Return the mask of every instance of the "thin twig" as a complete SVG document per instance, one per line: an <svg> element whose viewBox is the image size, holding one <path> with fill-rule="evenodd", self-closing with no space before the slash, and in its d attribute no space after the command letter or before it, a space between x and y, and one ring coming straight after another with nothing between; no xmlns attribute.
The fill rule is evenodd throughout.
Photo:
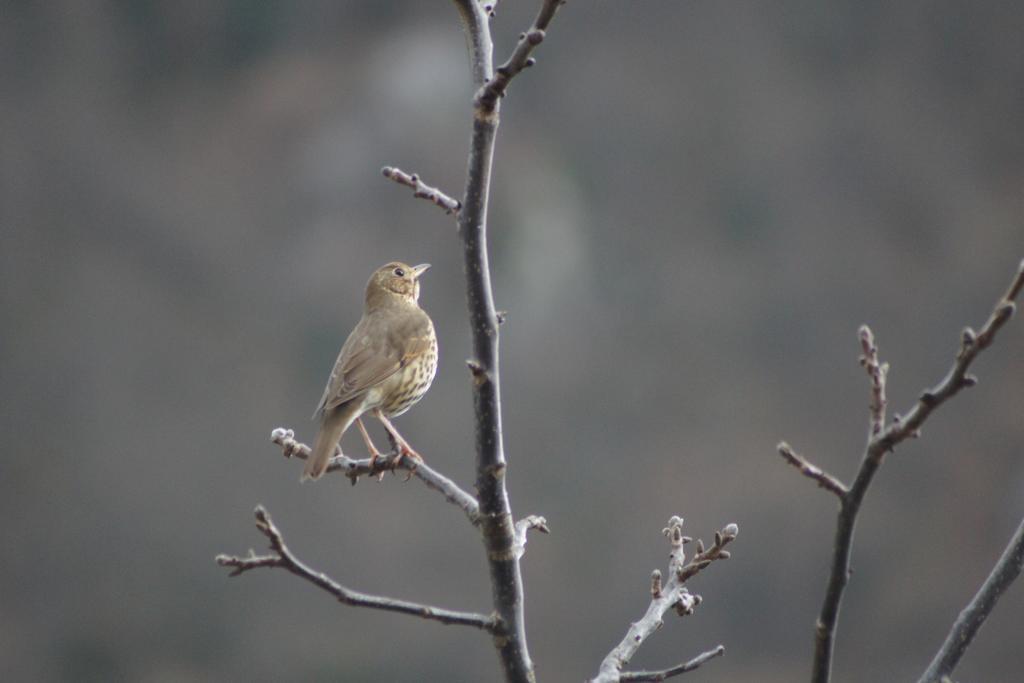
<svg viewBox="0 0 1024 683"><path fill-rule="evenodd" d="M936 683L950 676L1004 591L1018 578L1024 568L1024 520L1023 520L989 575L977 593L966 607L960 613L947 637L926 671L919 680L919 683Z"/></svg>
<svg viewBox="0 0 1024 683"><path fill-rule="evenodd" d="M876 429L880 417L884 420L886 365L879 365L873 336L868 328L862 326L859 336L864 354L862 359L872 383L869 438L855 480L840 498L840 509L837 520L832 561L826 592L815 628L815 649L812 667L812 683L827 683L830 679L835 632L843 594L851 573L850 560L856 520L865 495L886 454L907 439L919 437L921 426L934 410L965 388L977 384L977 379L966 372L981 351L989 346L1014 312L1016 299L1024 286L1024 262L1022 260L1004 296L999 299L980 333L966 327L961 336L961 345L951 368L939 384L923 392L911 410L901 417L895 416L889 426L881 430Z"/></svg>
<svg viewBox="0 0 1024 683"><path fill-rule="evenodd" d="M919 436L921 426L933 411L961 390L977 384L977 378L966 372L980 352L990 346L999 331L1013 315L1016 306L1015 302L1024 286L1024 260L1022 260L1014 277L1004 296L999 300L979 333L968 327L961 333L961 345L953 365L943 380L934 387L923 392L912 409L895 421L878 437L872 441L869 449L871 457L878 459L906 439Z"/></svg>
<svg viewBox="0 0 1024 683"><path fill-rule="evenodd" d="M880 363L878 357L878 350L874 340L873 333L867 325L862 325L858 332L862 350L860 362L868 374L871 382L870 423L870 437L880 434L885 425L885 415L887 403L886 392L886 380L889 367L888 363Z"/></svg>
<svg viewBox="0 0 1024 683"><path fill-rule="evenodd" d="M273 523L267 511L261 506L257 506L255 513L257 529L269 540L272 555L257 556L251 552L248 557L222 555L216 556L216 562L222 566L233 568L229 576L236 576L250 570L265 567L276 567L284 569L329 593L339 601L347 605L401 613L443 623L470 626L481 629L493 634L500 630L498 618L477 613L454 611L434 606L354 591L339 584L325 575L310 568L295 557L287 547L280 532Z"/></svg>
<svg viewBox="0 0 1024 683"><path fill-rule="evenodd" d="M460 508L475 527L480 525L479 507L475 498L452 481L426 464L406 458L399 459L397 452L393 451L376 459L353 459L338 452L332 457L326 472L342 472L355 484L361 476L377 476L389 471L403 470L422 481L427 487L442 494L447 501ZM277 428L272 431L271 441L281 447L285 457L306 460L310 455L311 451L310 447L296 440L291 429Z"/></svg>
<svg viewBox="0 0 1024 683"><path fill-rule="evenodd" d="M794 451L788 443L780 442L777 447L778 452L787 462L797 468L801 473L817 482L819 487L823 488L833 493L841 499L847 494L847 487L834 476L827 473L818 467L812 464L802 456Z"/></svg>
<svg viewBox="0 0 1024 683"><path fill-rule="evenodd" d="M716 532L712 546L705 550L702 541L698 539L696 543L696 553L693 558L679 569L677 573L680 583L687 581L715 561L729 559L730 555L729 551L724 550L724 546L734 540L738 534L738 525L730 524L720 531Z"/></svg>
<svg viewBox="0 0 1024 683"><path fill-rule="evenodd" d="M667 679L696 669L709 660L724 654L725 650L724 645L718 645L717 647L703 653L686 662L667 669L656 671L634 671L624 672L619 676L619 681L648 681L659 682Z"/></svg>
<svg viewBox="0 0 1024 683"><path fill-rule="evenodd" d="M544 40L546 31L560 5L564 4L564 0L544 0L540 10L533 24L525 33L521 34L517 44L508 60L496 69L494 73L483 86L476 97L477 106L485 112L495 112L498 100L503 97L513 79L524 69L533 65L535 61L531 55L535 48Z"/></svg>
<svg viewBox="0 0 1024 683"><path fill-rule="evenodd" d="M662 627L664 614L673 608L680 616L690 615L702 601L701 597L690 593L684 583L716 560L728 559L730 553L723 548L736 538L739 530L737 525L729 524L716 534L712 546L705 550L703 542L698 540L696 554L690 561L686 561L684 547L691 539L682 535L683 519L673 515L663 532L669 539L671 549L667 577L664 581L661 572L655 569L651 577L651 601L643 617L631 625L623 639L602 661L597 675L590 683L611 683L628 680L659 680L681 674L724 652L724 647L720 645L690 661L662 671L650 672L643 671L623 672L624 668L649 636Z"/></svg>
<svg viewBox="0 0 1024 683"><path fill-rule="evenodd" d="M450 215L458 213L462 204L457 200L452 198L438 189L425 184L416 173L408 174L395 167L385 166L381 170L383 176L394 181L399 184L412 188L414 192L414 197L425 199L436 205Z"/></svg>

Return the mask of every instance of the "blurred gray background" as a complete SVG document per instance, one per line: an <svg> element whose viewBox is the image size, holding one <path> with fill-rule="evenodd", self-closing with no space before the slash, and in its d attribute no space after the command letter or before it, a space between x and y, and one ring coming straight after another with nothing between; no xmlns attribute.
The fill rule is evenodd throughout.
<svg viewBox="0 0 1024 683"><path fill-rule="evenodd" d="M433 263L421 296L439 331L442 364L431 393L397 425L430 463L468 488L473 480L471 402L464 360L469 355L460 249L449 217L379 176L380 166L395 164L460 195L471 121L466 56L456 12L447 2L58 0L5 2L0 10L0 297L4 322L0 360L0 427L8 445L0 466L0 666L7 681L498 680L497 661L489 640L478 632L341 606L283 571L260 571L229 580L213 555L264 549L250 511L263 502L299 556L352 588L487 612L490 599L481 544L460 513L415 481L298 483L300 469L267 440L277 425L312 439L310 417L338 348L360 315L363 286L373 268L391 259ZM1024 4L1007 2L691 2L607 0L567 4L537 54L539 64L514 82L504 105L496 159L490 239L497 305L509 312L501 343L508 480L515 512L546 514L554 534L532 538L524 561L530 646L542 681L582 681L647 606L650 572L668 558L661 528L673 513L686 517L688 534L707 537L729 521L741 526L732 557L691 582L705 600L693 617L669 620L633 664L664 667L723 642L728 654L689 677L702 681L795 681L808 677L813 625L824 589L837 505L775 455L782 438L845 480L856 470L866 431L867 382L858 362L857 326L872 324L890 371L891 408L902 412L949 368L963 325L980 326L1024 253ZM836 682L916 680L1024 513L1024 320L1015 320L975 367L982 383L939 411L918 440L888 458L861 516L834 666ZM1023 669L1024 588L1013 587L957 672L964 680L1009 681ZM538 3L504 0L494 25L502 61ZM351 454L363 452L355 432L343 442Z"/></svg>

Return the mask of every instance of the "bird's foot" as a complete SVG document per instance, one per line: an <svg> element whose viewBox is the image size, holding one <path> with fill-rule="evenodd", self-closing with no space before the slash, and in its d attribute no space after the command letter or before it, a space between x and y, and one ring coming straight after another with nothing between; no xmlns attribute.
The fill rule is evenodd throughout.
<svg viewBox="0 0 1024 683"><path fill-rule="evenodd" d="M369 463L370 472L370 476L375 476L378 482L382 481L385 473L394 463L398 463L396 458L392 463L385 462L384 466L378 470L378 462L385 456L374 447L371 451L370 464Z"/></svg>
<svg viewBox="0 0 1024 683"><path fill-rule="evenodd" d="M399 446L398 450L398 454L396 458L396 466L401 464L402 459L408 457L411 462L407 475L403 481L408 481L413 476L419 464L424 462L424 458L403 441Z"/></svg>

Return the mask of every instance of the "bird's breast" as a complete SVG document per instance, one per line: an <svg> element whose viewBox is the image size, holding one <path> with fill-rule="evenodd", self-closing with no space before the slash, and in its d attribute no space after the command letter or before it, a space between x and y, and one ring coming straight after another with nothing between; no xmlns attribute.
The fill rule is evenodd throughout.
<svg viewBox="0 0 1024 683"><path fill-rule="evenodd" d="M390 417L401 415L422 398L429 388L435 376L437 365L437 347L435 339L431 344L429 350L413 359L410 363L396 373L383 384L389 385L388 391L384 392L380 409Z"/></svg>

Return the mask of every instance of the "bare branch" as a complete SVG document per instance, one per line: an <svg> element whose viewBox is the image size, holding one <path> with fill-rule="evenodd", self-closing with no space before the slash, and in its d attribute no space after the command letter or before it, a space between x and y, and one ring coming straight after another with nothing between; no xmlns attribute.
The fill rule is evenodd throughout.
<svg viewBox="0 0 1024 683"><path fill-rule="evenodd" d="M476 97L477 106L484 111L490 113L496 110L498 100L503 97L513 78L526 68L532 66L536 61L530 56L534 50L545 38L545 32L563 0L544 0L540 10L533 24L525 33L521 34L518 43L507 61L496 69Z"/></svg>
<svg viewBox="0 0 1024 683"><path fill-rule="evenodd" d="M862 354L860 362L867 372L870 378L872 390L870 408L870 435L874 437L880 433L884 427L887 402L886 395L886 381L889 365L880 363L878 359L878 350L875 344L873 333L867 325L862 325L859 330L859 337L862 349Z"/></svg>
<svg viewBox="0 0 1024 683"><path fill-rule="evenodd" d="M385 166L381 171L383 176L394 181L399 184L412 188L414 192L414 197L428 200L449 214L455 214L461 209L461 203L435 188L424 184L417 173L408 174L395 167Z"/></svg>
<svg viewBox="0 0 1024 683"><path fill-rule="evenodd" d="M847 487L836 478L815 466L793 450L787 442L780 442L777 447L778 452L787 462L797 468L801 473L817 482L819 487L823 488L835 494L841 499L847 494Z"/></svg>
<svg viewBox="0 0 1024 683"><path fill-rule="evenodd" d="M597 675L590 683L614 683L618 681L655 681L681 674L724 652L722 645L689 661L666 670L650 672L643 671L623 672L624 668L649 636L662 627L664 613L673 608L679 616L691 615L702 598L689 592L683 583L716 560L727 559L730 555L723 547L736 538L739 530L737 524L730 524L715 534L715 542L705 551L702 541L697 540L697 553L691 561L686 561L684 547L691 540L682 534L683 519L673 515L663 532L669 539L671 549L667 577L664 582L660 570L653 571L651 578L651 601L643 617L631 625L623 639L602 661Z"/></svg>
<svg viewBox="0 0 1024 683"><path fill-rule="evenodd" d="M473 104L473 120L465 189L458 217L459 236L463 247L468 312L472 341L472 356L469 362L476 426L476 482L483 539L488 561L494 608L505 626L501 636L494 639L508 683L534 683L535 675L527 644L524 607L525 601L519 561L522 546L517 544L516 531L505 483L506 464L501 429L498 315L494 304L487 250L487 213L495 141L499 119L499 97L505 91L512 76L524 67L529 56L553 16L559 1L545 0L525 46L518 45L503 75L495 75L493 68L493 46L489 24L489 10L477 0L454 0L466 31L472 82L477 91Z"/></svg>
<svg viewBox="0 0 1024 683"><path fill-rule="evenodd" d="M480 530L487 556L494 609L493 617L440 611L436 608L355 593L308 569L292 558L262 509L257 510L257 519L276 552L275 556L242 558L222 556L217 561L238 573L261 566L280 566L312 582L350 604L409 612L451 623L471 623L491 632L507 682L534 683L536 679L527 646L522 577L519 564L529 529L547 530L543 517L529 517L515 524L505 484L506 462L502 443L498 343L498 326L503 319L495 309L487 253L486 228L493 156L499 117L499 100L513 77L533 62L530 54L541 39L562 0L544 0L533 26L520 40L508 61L496 76L493 67L493 43L488 22L496 4L470 0L454 0L466 32L474 96L472 130L463 201L457 201L411 175L390 167L381 170L386 177L414 189L414 195L428 200L456 216L464 258L464 268L473 354L470 360L476 431L476 499L422 462L413 462L396 454L363 461L348 458L339 452L331 461L327 471L343 471L355 484L360 476L404 468L459 507ZM311 451L287 430L275 430L271 438L281 445L286 457L308 458Z"/></svg>
<svg viewBox="0 0 1024 683"><path fill-rule="evenodd" d="M738 526L732 523L715 533L714 541L711 547L705 551L701 540L697 540L697 554L687 563L677 570L678 578L681 584L698 573L715 561L730 559L729 551L724 550L724 546L735 540L738 534Z"/></svg>
<svg viewBox="0 0 1024 683"><path fill-rule="evenodd" d="M991 572L977 593L970 602L961 612L947 637L926 671L919 680L919 683L935 683L948 679L1005 590L1017 579L1024 567L1024 520L1023 520Z"/></svg>
<svg viewBox="0 0 1024 683"><path fill-rule="evenodd" d="M840 498L840 509L837 521L832 562L825 596L815 628L815 650L812 668L812 683L826 683L830 680L835 631L843 594L851 572L850 559L857 516L864 497L887 452L905 440L919 435L921 426L934 410L966 387L973 386L978 380L967 374L968 368L982 350L988 347L1013 313L1016 299L1024 285L1024 261L1022 261L1004 296L1000 299L980 332L976 333L968 327L961 335L961 345L951 368L943 380L933 388L923 392L914 407L902 418L895 416L890 426L879 431L877 427L884 418L886 364L879 364L873 336L868 328L862 327L859 334L863 355L861 361L867 370L872 384L871 429L859 469L851 486Z"/></svg>
<svg viewBox="0 0 1024 683"><path fill-rule="evenodd" d="M258 505L255 511L257 529L269 540L272 554L267 556L256 556L251 550L248 558L223 555L216 556L216 562L222 566L232 568L230 576L236 576L249 570L266 567L279 567L309 582L334 596L338 601L351 606L369 608L406 614L443 623L470 626L495 634L500 630L499 620L495 617L476 613L455 611L424 604L357 592L342 586L325 575L310 568L295 557L287 547L282 536L263 507Z"/></svg>
<svg viewBox="0 0 1024 683"><path fill-rule="evenodd" d="M709 660L724 654L725 650L724 646L720 645L713 649L707 651L688 661L667 669L656 671L638 671L624 672L619 676L619 681L650 681L659 682L667 679L696 669Z"/></svg>
<svg viewBox="0 0 1024 683"><path fill-rule="evenodd" d="M966 372L980 352L990 346L999 331L1013 315L1016 306L1015 301L1024 287L1024 261L1023 259L1005 295L999 300L980 332L975 332L968 326L961 334L961 345L953 365L943 380L936 386L923 392L912 409L898 420L894 421L884 432L871 442L869 450L871 457L878 459L906 439L919 436L921 426L934 410L965 388L974 386L978 379Z"/></svg>
<svg viewBox="0 0 1024 683"><path fill-rule="evenodd" d="M389 471L404 470L421 481L428 487L442 494L447 501L460 508L474 526L479 526L480 522L478 503L474 497L462 489L451 480L422 462L414 461L408 458L399 458L396 450L384 455L375 461L371 458L361 459L353 459L338 452L331 460L327 469L328 473L341 471L355 485L360 476L377 476ZM311 450L307 445L295 440L293 431L289 429L277 428L272 431L271 441L280 446L285 457L305 460L310 456Z"/></svg>

